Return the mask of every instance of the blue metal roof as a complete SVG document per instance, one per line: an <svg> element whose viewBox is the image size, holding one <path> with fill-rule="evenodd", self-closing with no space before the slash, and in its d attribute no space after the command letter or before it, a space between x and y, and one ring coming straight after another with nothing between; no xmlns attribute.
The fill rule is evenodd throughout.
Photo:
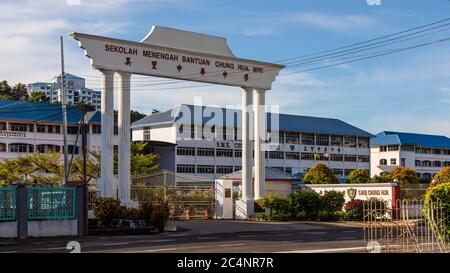
<svg viewBox="0 0 450 273"><path fill-rule="evenodd" d="M204 106L196 106L183 104L164 112L153 114L133 123L133 127L154 126L163 123L171 123L178 122L183 123L200 124L199 118L202 118L201 123L204 124L207 122L211 124L213 119L220 120L228 126L235 126L240 127L241 123L241 111L236 109L232 109ZM313 117L296 115L280 114L267 113L267 128L272 128L272 114L275 121L279 116L279 130L283 131L304 132L329 134L350 135L370 137L374 136L367 132L338 119Z"/></svg>
<svg viewBox="0 0 450 273"><path fill-rule="evenodd" d="M446 148L450 148L450 138L445 136L437 135L432 135L412 133L398 132L388 131L384 131L377 134L370 144L379 145L396 145L394 144L402 145L413 145L429 147Z"/></svg>
<svg viewBox="0 0 450 273"><path fill-rule="evenodd" d="M21 120L29 122L63 122L61 104L42 103L22 101L12 100L0 100L0 119L5 120ZM67 119L69 123L78 123L81 119L82 115L82 111L69 105L67 108ZM100 123L101 119L100 116L100 112L97 111L91 119L89 123Z"/></svg>

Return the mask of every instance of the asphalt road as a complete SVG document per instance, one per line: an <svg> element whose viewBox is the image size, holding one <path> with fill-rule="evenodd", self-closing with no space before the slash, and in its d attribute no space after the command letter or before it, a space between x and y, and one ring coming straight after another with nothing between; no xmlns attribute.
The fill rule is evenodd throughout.
<svg viewBox="0 0 450 273"><path fill-rule="evenodd" d="M78 238L61 237L57 238L38 238L23 240L0 240L0 253L37 253L41 252L48 253L64 253L71 252L66 248L69 241L76 241L80 243L81 252L108 252L131 253L167 253L171 252L180 253L230 253L291 252L297 253L308 252L364 252L363 237L363 230L361 226L325 224L317 223L261 223L241 221L209 220L211 221L192 220L194 221L177 221L172 223L186 231L166 232L161 234L147 235L105 236L89 236Z"/></svg>

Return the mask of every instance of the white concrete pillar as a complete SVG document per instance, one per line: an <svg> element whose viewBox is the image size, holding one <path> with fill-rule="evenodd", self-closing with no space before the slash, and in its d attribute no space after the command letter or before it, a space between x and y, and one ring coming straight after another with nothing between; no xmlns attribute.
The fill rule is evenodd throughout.
<svg viewBox="0 0 450 273"><path fill-rule="evenodd" d="M262 149L264 144L266 131L265 101L265 94L266 90L254 89L253 92L254 118L254 152L255 156L254 160L255 166L254 184L255 190L255 200L259 200L265 196L265 151Z"/></svg>
<svg viewBox="0 0 450 273"><path fill-rule="evenodd" d="M118 127L119 141L118 160L119 158L118 166L119 182L118 186L119 192L119 198L122 204L129 207L134 207L135 205L131 198L131 178L130 155L131 138L130 135L130 83L131 73L121 72L116 72L119 76L118 87Z"/></svg>
<svg viewBox="0 0 450 273"><path fill-rule="evenodd" d="M113 151L114 116L114 72L109 70L100 70L102 75L101 86L101 177L100 181L101 197L114 197L116 196L114 188Z"/></svg>
<svg viewBox="0 0 450 273"><path fill-rule="evenodd" d="M242 182L241 186L242 192L242 196L240 200L236 200L236 215L235 213L237 219L246 219L254 213L254 192L252 174L252 165L253 160L252 155L252 147L250 139L250 120L252 117L251 113L252 111L251 107L252 103L252 88L242 88L242 127L241 131L242 145L241 149L242 153Z"/></svg>

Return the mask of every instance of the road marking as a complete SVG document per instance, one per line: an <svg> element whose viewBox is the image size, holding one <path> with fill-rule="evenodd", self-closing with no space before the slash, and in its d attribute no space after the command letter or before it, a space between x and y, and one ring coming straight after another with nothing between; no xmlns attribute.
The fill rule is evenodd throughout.
<svg viewBox="0 0 450 273"><path fill-rule="evenodd" d="M277 234L274 236L290 236L295 235L291 233L287 233L285 234Z"/></svg>
<svg viewBox="0 0 450 273"><path fill-rule="evenodd" d="M365 247L351 247L347 248L341 248L323 249L319 249L301 250L288 251L280 252L276 252L279 253L318 253L337 252L344 252L361 250L365 250L367 248Z"/></svg>
<svg viewBox="0 0 450 273"><path fill-rule="evenodd" d="M354 240L358 238L355 237L343 237L339 238L334 239L336 240Z"/></svg>
<svg viewBox="0 0 450 273"><path fill-rule="evenodd" d="M121 245L125 245L130 243L128 242L118 242L116 243L109 243L101 244L101 246L110 246Z"/></svg>
<svg viewBox="0 0 450 273"><path fill-rule="evenodd" d="M317 235L321 234L325 234L328 232L307 232L305 233Z"/></svg>
<svg viewBox="0 0 450 273"><path fill-rule="evenodd" d="M226 247L237 246L241 246L246 244L242 243L236 243L234 244L223 244L218 246L221 247Z"/></svg>
<svg viewBox="0 0 450 273"><path fill-rule="evenodd" d="M175 239L158 239L154 240L139 240L135 242L142 243L152 243L167 242L172 242L177 240Z"/></svg>
<svg viewBox="0 0 450 273"><path fill-rule="evenodd" d="M17 251L6 251L4 252L0 252L0 253L4 254L9 253L17 253Z"/></svg>
<svg viewBox="0 0 450 273"><path fill-rule="evenodd" d="M183 233L185 234L169 234L166 236L171 237L175 237L188 236L193 234L189 234Z"/></svg>
<svg viewBox="0 0 450 273"><path fill-rule="evenodd" d="M195 239L201 240L205 240L216 239L220 237L199 237Z"/></svg>
<svg viewBox="0 0 450 273"><path fill-rule="evenodd" d="M305 241L303 240L291 240L286 242L290 243L303 242Z"/></svg>
<svg viewBox="0 0 450 273"><path fill-rule="evenodd" d="M259 235L241 235L237 237L241 238L245 238L256 237Z"/></svg>
<svg viewBox="0 0 450 273"><path fill-rule="evenodd" d="M355 233L359 231L354 230L346 230L341 232L346 233Z"/></svg>
<svg viewBox="0 0 450 273"><path fill-rule="evenodd" d="M66 249L66 247L54 247L50 248L46 248L46 250L55 250Z"/></svg>

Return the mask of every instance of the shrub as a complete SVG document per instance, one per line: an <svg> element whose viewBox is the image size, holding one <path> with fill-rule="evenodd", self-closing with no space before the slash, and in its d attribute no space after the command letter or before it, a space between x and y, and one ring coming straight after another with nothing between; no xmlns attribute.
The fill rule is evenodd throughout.
<svg viewBox="0 0 450 273"><path fill-rule="evenodd" d="M274 211L278 213L282 212L281 213L289 211L290 203L289 205L289 200L285 197L281 196L280 194L273 192L275 193L271 193L267 194L263 199L257 200L257 202L262 208L270 210L269 211L269 219L271 219Z"/></svg>
<svg viewBox="0 0 450 273"><path fill-rule="evenodd" d="M112 219L119 218L121 211L120 201L116 199L112 198L97 198L94 203L93 210L94 210L94 214L99 223L105 226L110 226Z"/></svg>
<svg viewBox="0 0 450 273"><path fill-rule="evenodd" d="M258 213L254 213L256 214L252 215L250 219L252 220L259 221L266 221L268 220L268 216L264 213L260 213L260 212Z"/></svg>
<svg viewBox="0 0 450 273"><path fill-rule="evenodd" d="M305 214L305 220L312 220L316 219L321 205L320 195L314 191L308 189L304 190L294 191L290 196L290 201L292 208L292 212L296 214L303 213Z"/></svg>
<svg viewBox="0 0 450 273"><path fill-rule="evenodd" d="M352 183L357 184L368 183L371 181L368 170L359 168L352 171L350 173L348 177L349 182Z"/></svg>
<svg viewBox="0 0 450 273"><path fill-rule="evenodd" d="M443 208L445 216L450 214L450 183L443 183L428 189L425 196L425 205L428 207L432 207L433 203L435 204L438 203ZM447 221L447 233L450 234L450 221ZM426 212L425 215L427 215Z"/></svg>
<svg viewBox="0 0 450 273"><path fill-rule="evenodd" d="M419 182L418 176L416 171L410 168L406 167L396 167L391 170L391 175L393 180L398 178L399 182L399 185L414 184L418 184Z"/></svg>
<svg viewBox="0 0 450 273"><path fill-rule="evenodd" d="M141 204L141 209L142 211L141 216L142 214L142 218L146 223L147 225L151 225L152 218L153 212L153 206L152 202L148 201Z"/></svg>
<svg viewBox="0 0 450 273"><path fill-rule="evenodd" d="M321 200L321 208L327 212L331 213L342 210L343 206L345 202L344 196L341 192L333 191L328 191L320 198Z"/></svg>
<svg viewBox="0 0 450 273"><path fill-rule="evenodd" d="M311 167L305 175L304 178L304 183L307 184L329 184L338 183L338 181L332 170L325 165L321 163L316 163Z"/></svg>
<svg viewBox="0 0 450 273"><path fill-rule="evenodd" d="M156 228L159 232L164 232L165 227L169 218L169 208L167 204L163 203L158 206L154 207L153 207L151 219L150 221L152 226Z"/></svg>
<svg viewBox="0 0 450 273"><path fill-rule="evenodd" d="M364 215L363 214L364 201L359 199L356 199L349 201L345 204L344 208L346 213L345 216L345 220L362 220Z"/></svg>
<svg viewBox="0 0 450 273"><path fill-rule="evenodd" d="M435 183L437 184L446 183L450 183L450 167L443 167L434 177Z"/></svg>

